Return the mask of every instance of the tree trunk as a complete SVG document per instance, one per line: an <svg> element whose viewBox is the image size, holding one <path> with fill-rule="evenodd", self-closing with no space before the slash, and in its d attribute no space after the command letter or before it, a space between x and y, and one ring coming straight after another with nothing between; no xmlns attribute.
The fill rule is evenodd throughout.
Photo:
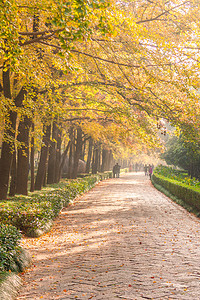
<svg viewBox="0 0 200 300"><path fill-rule="evenodd" d="M72 177L73 179L77 178L78 170L78 165L80 157L81 150L83 142L82 144L82 131L80 127L78 128L77 129L77 134L76 141L75 152L74 159L73 170Z"/></svg>
<svg viewBox="0 0 200 300"><path fill-rule="evenodd" d="M25 116L23 121L20 121L19 128L18 127L19 133L17 138L20 143L19 149L18 149L17 170L17 180L16 193L19 194L27 195L28 193L28 183L29 163L29 134L31 123L30 119L26 116Z"/></svg>
<svg viewBox="0 0 200 300"><path fill-rule="evenodd" d="M51 129L51 125L48 125L44 131L43 144L45 145L42 145L41 150L40 159L37 172L35 184L35 190L41 190L42 187L44 182L46 170L46 166L48 157L48 149L50 137Z"/></svg>
<svg viewBox="0 0 200 300"><path fill-rule="evenodd" d="M102 152L102 164L101 171L104 172L109 170L109 162L108 164L109 156L109 150L105 149L103 149Z"/></svg>
<svg viewBox="0 0 200 300"><path fill-rule="evenodd" d="M12 141L3 141L2 145L0 165L0 200L5 199L7 199L8 187L9 183L9 179L12 161L13 155L12 150L13 152L13 145ZM10 119L12 119L11 115L12 113L10 115ZM8 130L7 133L8 135Z"/></svg>
<svg viewBox="0 0 200 300"><path fill-rule="evenodd" d="M31 182L30 191L33 192L35 188L34 187L34 176L35 166L34 161L35 163L34 157L35 153L34 142L34 138L32 135L31 142L31 155L30 160L31 176ZM32 134L34 131L34 123L32 123Z"/></svg>
<svg viewBox="0 0 200 300"><path fill-rule="evenodd" d="M93 150L93 154L92 167L92 174L97 174L99 157L98 152L98 147L99 146L95 145Z"/></svg>
<svg viewBox="0 0 200 300"><path fill-rule="evenodd" d="M42 187L46 187L47 183L47 169L48 159L49 149L48 147L47 154L47 158L45 166L44 175L42 186Z"/></svg>
<svg viewBox="0 0 200 300"><path fill-rule="evenodd" d="M69 150L71 145L71 141L69 141L67 146L63 154L62 154L60 163L59 168L59 180L62 176L62 172L65 161Z"/></svg>
<svg viewBox="0 0 200 300"><path fill-rule="evenodd" d="M69 131L69 135L71 143L70 144L69 158L68 167L68 171L67 178L71 179L72 177L73 168L73 164L74 148L74 131L72 127L71 127Z"/></svg>
<svg viewBox="0 0 200 300"><path fill-rule="evenodd" d="M90 171L91 160L92 156L93 142L92 138L90 138L89 142L88 153L86 167L86 173L89 173Z"/></svg>
<svg viewBox="0 0 200 300"><path fill-rule="evenodd" d="M92 159L92 174L95 174L95 155L96 153L95 144L93 148Z"/></svg>
<svg viewBox="0 0 200 300"><path fill-rule="evenodd" d="M112 170L113 164L114 166L114 161L113 157L112 150L109 151L108 165L108 170Z"/></svg>
<svg viewBox="0 0 200 300"><path fill-rule="evenodd" d="M70 179L72 178L73 164L73 146L74 145L70 144L69 158L68 167L68 171L67 178Z"/></svg>
<svg viewBox="0 0 200 300"><path fill-rule="evenodd" d="M17 164L16 157L16 149L13 154L12 164L11 171L11 178L10 185L9 196L11 196L11 197L15 195L16 193L16 187L17 177L17 173L16 162Z"/></svg>
<svg viewBox="0 0 200 300"><path fill-rule="evenodd" d="M98 163L97 167L97 171L100 172L101 172L101 145L99 142L98 147L98 160L97 165Z"/></svg>
<svg viewBox="0 0 200 300"><path fill-rule="evenodd" d="M81 148L80 159L84 161L85 155L85 149L86 143L85 141Z"/></svg>
<svg viewBox="0 0 200 300"><path fill-rule="evenodd" d="M16 127L17 113L10 110L7 114L5 121L4 135L4 139L2 145L0 164L0 200L3 199L7 199L8 188L9 184L9 179L12 162L13 152L15 147L14 144L15 137L16 131ZM7 71L3 72L3 87L4 97L7 98L11 99L12 98L11 94L10 81L10 70L8 69ZM24 98L26 92L23 87L14 100L16 107L20 107Z"/></svg>
<svg viewBox="0 0 200 300"><path fill-rule="evenodd" d="M52 139L50 142L49 149L48 167L47 183L50 184L55 183L56 171L56 155L57 145L56 141L57 141L58 130L57 126L55 122L53 122Z"/></svg>
<svg viewBox="0 0 200 300"><path fill-rule="evenodd" d="M55 176L55 181L57 184L60 180L60 172L61 156L61 145L62 143L61 132L58 128L57 141L56 157L56 161Z"/></svg>

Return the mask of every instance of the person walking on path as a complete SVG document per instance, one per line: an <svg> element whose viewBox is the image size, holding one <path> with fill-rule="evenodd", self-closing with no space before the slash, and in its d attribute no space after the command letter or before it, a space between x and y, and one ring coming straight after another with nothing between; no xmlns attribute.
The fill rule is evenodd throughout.
<svg viewBox="0 0 200 300"><path fill-rule="evenodd" d="M144 171L146 177L148 174L148 168L146 163L144 166Z"/></svg>
<svg viewBox="0 0 200 300"><path fill-rule="evenodd" d="M150 164L149 167L149 175L150 179L151 179L153 171L153 168Z"/></svg>
<svg viewBox="0 0 200 300"><path fill-rule="evenodd" d="M120 167L118 163L117 162L115 166L114 164L113 171L113 178L116 178L114 177L119 178L120 170L121 165Z"/></svg>

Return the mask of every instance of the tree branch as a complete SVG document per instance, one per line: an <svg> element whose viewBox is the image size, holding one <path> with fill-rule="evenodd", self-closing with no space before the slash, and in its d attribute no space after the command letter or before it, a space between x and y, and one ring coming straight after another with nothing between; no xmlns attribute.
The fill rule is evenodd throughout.
<svg viewBox="0 0 200 300"><path fill-rule="evenodd" d="M140 24L142 23L149 22L157 20L161 21L163 20L159 20L160 17L167 14L171 11L173 11L173 10L182 6L189 3L189 1L186 1L184 2L179 5L175 6L168 10L167 10L153 18L148 19L135 22L137 23L135 24Z"/></svg>
<svg viewBox="0 0 200 300"><path fill-rule="evenodd" d="M47 33L55 33L59 30L45 30L47 31L43 31L39 32L40 31L34 32L18 32L19 35L26 36L32 36L43 35Z"/></svg>
<svg viewBox="0 0 200 300"><path fill-rule="evenodd" d="M30 44L37 43L43 40L45 40L51 38L54 34L55 33L62 31L64 29L59 29L55 31L48 35L46 35L36 38L32 39L28 41L22 42L24 43L20 42L21 47L22 46L25 46Z"/></svg>

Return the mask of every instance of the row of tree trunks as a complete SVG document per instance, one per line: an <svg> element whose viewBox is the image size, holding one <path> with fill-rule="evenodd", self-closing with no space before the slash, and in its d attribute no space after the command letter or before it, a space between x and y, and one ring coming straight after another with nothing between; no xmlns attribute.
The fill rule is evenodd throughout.
<svg viewBox="0 0 200 300"><path fill-rule="evenodd" d="M68 152L71 146L71 141L69 141L65 150L61 156L61 158L59 166L59 178L61 178L64 165L65 161L67 157Z"/></svg>
<svg viewBox="0 0 200 300"><path fill-rule="evenodd" d="M31 123L31 121L26 115L23 120L20 121L18 129L19 133L17 138L20 143L20 147L18 147L17 164L17 178L16 189L16 193L19 194L27 195L28 193L28 183L29 163L29 135Z"/></svg>
<svg viewBox="0 0 200 300"><path fill-rule="evenodd" d="M106 148L101 149L101 145L100 143L96 143L93 148L92 165L92 174L96 174L98 172L102 172L111 170L114 162L112 151L110 150L104 149Z"/></svg>
<svg viewBox="0 0 200 300"><path fill-rule="evenodd" d="M84 159L86 148L86 142L88 139L86 172L89 173L91 168L93 174L110 169L112 155L111 151L105 149L101 149L101 143L94 143L92 139L84 136L81 127L71 127L69 131L70 140L61 157L61 145L62 141L61 136L61 132L55 120L52 127L49 125L43 127L44 134L40 154L40 158L37 171L36 179L34 173L35 168L34 163L34 125L30 119L26 116L19 123L17 140L20 144L17 153L14 150L14 136L13 139L13 154L9 149L6 154L4 147L7 146L11 147L10 143L3 143L2 150L2 158L6 161L3 155L7 154L6 159L10 154L10 158L13 159L11 174L10 191L10 195L13 196L16 194L28 195L28 180L29 168L31 171L31 191L40 190L46 183L51 184L59 181L61 177L63 165L69 151L69 169L68 178L77 178L79 161L80 158ZM32 138L30 144L29 137L31 127L32 129ZM6 191L2 196L4 200L7 194L8 188L7 186ZM16 127L16 115L14 122ZM31 149L31 156L28 154ZM8 177L7 184L10 182ZM1 164L1 169L2 168L3 164Z"/></svg>
<svg viewBox="0 0 200 300"><path fill-rule="evenodd" d="M38 169L35 182L35 190L41 190L42 186L45 185L45 179L47 163L48 156L49 146L51 131L51 125L46 125L48 126L44 126L44 133L43 140L43 144L41 148L40 158L39 162Z"/></svg>
<svg viewBox="0 0 200 300"><path fill-rule="evenodd" d="M34 146L35 142L34 140L34 136L32 136L31 141L31 150L30 161L31 177L31 184L30 191L33 192L35 188L35 181L34 183L35 179L35 150ZM34 124L32 121L32 135L34 132Z"/></svg>
<svg viewBox="0 0 200 300"><path fill-rule="evenodd" d="M73 127L70 127L69 132L69 136L71 143L70 142L69 154L68 167L68 171L67 178L71 179L72 178L73 164L74 148L74 140L75 140Z"/></svg>
<svg viewBox="0 0 200 300"><path fill-rule="evenodd" d="M17 174L16 163L17 165L16 156L16 149L13 154L12 163L11 172L11 176L10 187L9 196L14 196L16 193L16 188L17 178Z"/></svg>
<svg viewBox="0 0 200 300"><path fill-rule="evenodd" d="M8 189L9 185L9 181L11 169L12 164L13 154L15 150L15 136L16 132L17 114L15 111L10 110L7 115L5 120L6 120L4 131L4 137L2 145L0 164L0 200L3 199L7 199ZM10 71L8 68L7 70L2 72L3 74L3 89L4 97L10 99L12 99L10 83ZM17 95L14 100L14 103L16 107L21 107L22 105L23 100L26 93L26 91L22 86L22 88Z"/></svg>
<svg viewBox="0 0 200 300"><path fill-rule="evenodd" d="M57 143L56 143L58 135L58 128L55 122L53 122L52 137L52 139L49 144L49 151L48 164L48 168L47 183L50 184L55 183L56 181L56 159Z"/></svg>
<svg viewBox="0 0 200 300"><path fill-rule="evenodd" d="M188 174L191 178L195 178L200 179L200 174L199 176L200 172L200 162L196 161L196 163L192 162L190 162L188 170Z"/></svg>
<svg viewBox="0 0 200 300"><path fill-rule="evenodd" d="M102 151L102 160L101 171L103 172L111 170L113 162L113 160L112 151L108 150L103 148Z"/></svg>
<svg viewBox="0 0 200 300"><path fill-rule="evenodd" d="M62 142L61 131L58 127L57 141L56 158L56 162L55 179L55 183L58 183L60 181L61 177L61 148Z"/></svg>
<svg viewBox="0 0 200 300"><path fill-rule="evenodd" d="M86 165L86 173L89 173L90 172L90 168L92 156L93 146L93 140L91 137L89 140L88 151L88 153Z"/></svg>
<svg viewBox="0 0 200 300"><path fill-rule="evenodd" d="M78 165L83 144L82 135L82 130L79 126L76 131L76 136L75 140L76 140L75 146L74 159L73 169L72 176L73 179L77 178L78 170Z"/></svg>
<svg viewBox="0 0 200 300"><path fill-rule="evenodd" d="M99 166L100 162L99 160L100 156L99 157L100 149L100 145L97 143L95 143L93 151L92 167L92 174L96 174L99 170Z"/></svg>

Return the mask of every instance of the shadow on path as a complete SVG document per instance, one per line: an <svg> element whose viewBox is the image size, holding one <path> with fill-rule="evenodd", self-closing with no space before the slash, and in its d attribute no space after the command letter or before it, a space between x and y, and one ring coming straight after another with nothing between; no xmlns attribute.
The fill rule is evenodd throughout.
<svg viewBox="0 0 200 300"><path fill-rule="evenodd" d="M24 247L28 249L33 257L33 266L22 277L25 282L18 299L100 299L110 300L115 299L177 299L181 300L188 299L195 300L200 299L200 267L199 263L200 253L200 225L199 220L174 203L168 198L155 189L151 184L150 180L141 173L128 173L117 179L112 179L102 182L86 194L75 201L75 203L62 211L50 232L39 238L24 240Z"/></svg>

